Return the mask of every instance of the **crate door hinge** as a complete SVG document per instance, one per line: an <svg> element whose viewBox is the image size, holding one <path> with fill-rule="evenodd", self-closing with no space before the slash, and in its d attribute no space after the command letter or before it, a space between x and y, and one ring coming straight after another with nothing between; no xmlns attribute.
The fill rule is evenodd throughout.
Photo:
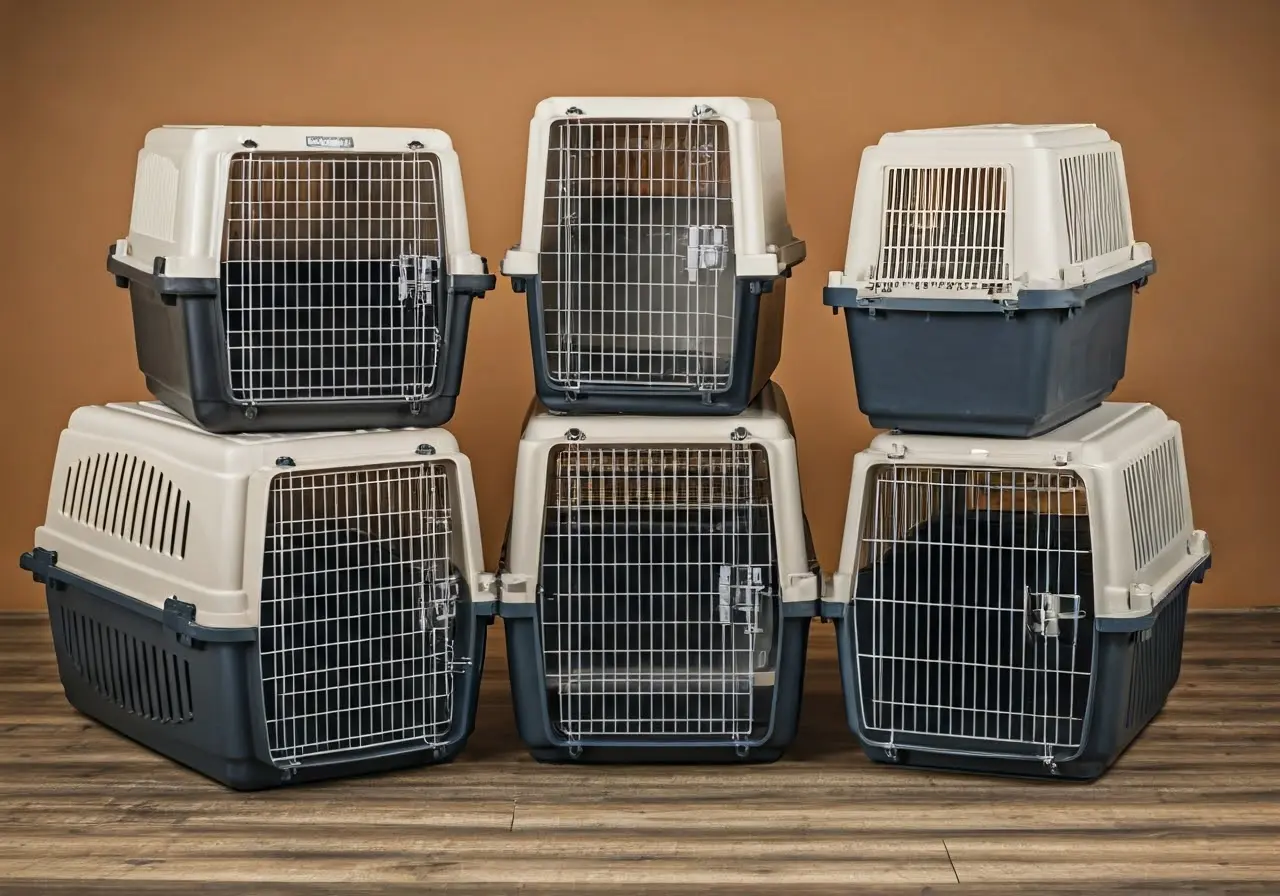
<svg viewBox="0 0 1280 896"><path fill-rule="evenodd" d="M430 256L401 255L395 265L399 302L408 310L417 307L428 307L434 303L434 287L438 276L440 260L436 257Z"/></svg>
<svg viewBox="0 0 1280 896"><path fill-rule="evenodd" d="M688 281L696 284L700 270L720 271L725 268L728 254L727 235L727 227L720 225L694 225L689 227L687 257Z"/></svg>
<svg viewBox="0 0 1280 896"><path fill-rule="evenodd" d="M761 566L733 566L725 565L720 567L718 614L720 623L727 625L732 624L734 609L746 615L749 629L758 633L758 614L762 596L765 590L764 571Z"/></svg>
<svg viewBox="0 0 1280 896"><path fill-rule="evenodd" d="M1079 595L1042 592L1031 592L1029 586L1024 588L1024 612L1028 631L1046 638L1059 638L1061 634L1061 622L1065 620L1081 620L1085 614L1080 608L1081 599Z"/></svg>

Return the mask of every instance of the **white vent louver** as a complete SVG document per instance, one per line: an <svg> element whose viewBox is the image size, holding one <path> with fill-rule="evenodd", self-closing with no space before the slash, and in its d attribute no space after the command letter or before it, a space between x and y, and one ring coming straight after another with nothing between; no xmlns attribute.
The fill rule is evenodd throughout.
<svg viewBox="0 0 1280 896"><path fill-rule="evenodd" d="M1135 568L1143 569L1183 533L1189 523L1186 512L1188 502L1184 489L1184 463L1179 442L1171 438L1127 466L1124 471L1124 485L1130 523Z"/></svg>
<svg viewBox="0 0 1280 896"><path fill-rule="evenodd" d="M192 509L191 501L163 470L131 454L120 452L94 454L77 459L66 467L59 512L64 516L101 532L143 548L180 559L185 556Z"/></svg>

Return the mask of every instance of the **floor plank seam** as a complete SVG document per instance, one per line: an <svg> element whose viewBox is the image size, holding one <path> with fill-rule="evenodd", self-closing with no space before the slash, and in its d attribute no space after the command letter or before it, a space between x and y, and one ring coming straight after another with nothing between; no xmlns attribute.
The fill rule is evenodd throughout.
<svg viewBox="0 0 1280 896"><path fill-rule="evenodd" d="M959 876L949 851L949 848L944 838L941 842L944 847L949 863L957 884L961 883Z"/></svg>

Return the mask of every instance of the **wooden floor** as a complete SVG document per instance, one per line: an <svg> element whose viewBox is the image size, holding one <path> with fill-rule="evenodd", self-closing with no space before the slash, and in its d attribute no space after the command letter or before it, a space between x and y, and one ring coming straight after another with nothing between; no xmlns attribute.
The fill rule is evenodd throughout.
<svg viewBox="0 0 1280 896"><path fill-rule="evenodd" d="M801 735L788 759L765 767L571 767L538 765L525 755L514 730L499 627L495 627L477 731L464 757L450 766L248 795L232 793L142 749L72 711L61 694L44 619L0 616L0 893L180 893L203 881L201 892L272 894L368 894L604 891L664 894L859 892L959 894L1149 892L1280 892L1280 611L1248 614L1192 615L1181 679L1167 709L1107 777L1092 785L1022 782L875 767L861 755L846 728L829 626L815 627Z"/></svg>

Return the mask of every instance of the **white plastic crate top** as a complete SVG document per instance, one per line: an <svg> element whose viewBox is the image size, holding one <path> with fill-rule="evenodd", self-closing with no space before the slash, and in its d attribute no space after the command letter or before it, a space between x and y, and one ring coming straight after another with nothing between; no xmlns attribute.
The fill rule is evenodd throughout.
<svg viewBox="0 0 1280 896"><path fill-rule="evenodd" d="M817 602L821 583L809 566L795 440L774 396L772 383L743 414L732 417L689 417L616 415L569 418L540 410L530 415L518 447L514 500L504 570L500 571L502 605L535 603L540 566L551 455L558 446L659 448L761 446L767 459L779 575L784 603Z"/></svg>
<svg viewBox="0 0 1280 896"><path fill-rule="evenodd" d="M211 628L246 628L258 625L269 488L274 477L284 473L345 470L372 465L413 465L431 461L448 468L454 564L477 601L493 577L483 575L480 535L471 466L451 434L442 429L371 430L339 433L212 435L157 402L84 407L74 412L58 444L45 524L35 531L35 546L57 552L57 567L158 608L171 596L196 606L196 624ZM292 466L277 463L289 457Z"/></svg>
<svg viewBox="0 0 1280 896"><path fill-rule="evenodd" d="M862 153L844 271L830 274L829 287L852 287L865 297L992 299L1026 290L1063 290L1114 276L1151 262L1150 246L1134 241L1122 148L1103 129L1087 124L1041 125L997 124L891 132Z"/></svg>
<svg viewBox="0 0 1280 896"><path fill-rule="evenodd" d="M727 125L734 227L735 272L741 277L775 277L804 259L805 243L794 236L787 215L781 129L773 104L761 99L737 97L690 97L552 97L539 102L531 121L521 242L506 253L501 272L508 276L537 276L544 221L544 202L547 188L550 133L555 122L573 120L588 123L595 119L610 121L720 121Z"/></svg>
<svg viewBox="0 0 1280 896"><path fill-rule="evenodd" d="M439 198L450 274L483 274L483 260L471 251L466 207L458 158L448 134L436 129L360 127L208 126L167 126L149 131L138 157L129 239L116 241L115 257L147 274L155 273L155 259L163 258L166 278L218 279L231 158L242 153L303 154L431 154L439 161Z"/></svg>
<svg viewBox="0 0 1280 896"><path fill-rule="evenodd" d="M878 466L961 468L983 471L1016 470L1076 473L1085 488L1092 548L1095 615L1102 618L1135 619L1147 616L1211 551L1205 532L1194 530L1180 426L1154 405L1137 403L1108 403L1047 434L1024 440L887 433L877 436L868 449L856 455L839 568L824 599L844 605L851 600L873 476Z"/></svg>

